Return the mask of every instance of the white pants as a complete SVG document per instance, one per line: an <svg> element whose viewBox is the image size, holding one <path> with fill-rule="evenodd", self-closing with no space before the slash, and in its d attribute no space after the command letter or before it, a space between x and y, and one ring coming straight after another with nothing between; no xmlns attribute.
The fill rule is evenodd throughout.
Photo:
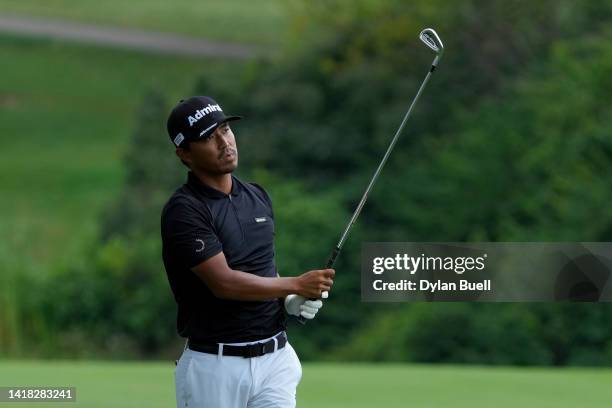
<svg viewBox="0 0 612 408"><path fill-rule="evenodd" d="M185 349L176 367L175 377L177 408L277 408L296 407L296 389L302 374L301 364L292 346L287 342L284 348L259 357L249 358L230 356L222 356Z"/></svg>

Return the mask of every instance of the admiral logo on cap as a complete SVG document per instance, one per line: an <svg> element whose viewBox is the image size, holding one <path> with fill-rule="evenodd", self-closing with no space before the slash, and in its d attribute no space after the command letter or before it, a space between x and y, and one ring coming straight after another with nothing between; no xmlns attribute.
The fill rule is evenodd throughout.
<svg viewBox="0 0 612 408"><path fill-rule="evenodd" d="M167 123L167 128L169 137L177 148L188 142L206 138L212 134L218 126L230 121L241 119L241 116L225 116L222 109L218 103L211 98L206 96L194 96L188 99L180 101L174 108L170 114Z"/></svg>
<svg viewBox="0 0 612 408"><path fill-rule="evenodd" d="M202 109L196 111L194 115L188 117L190 127L194 125L193 124L197 122L197 121L213 111L217 111L222 112L222 111L219 105L217 104L214 105L208 104L206 108Z"/></svg>

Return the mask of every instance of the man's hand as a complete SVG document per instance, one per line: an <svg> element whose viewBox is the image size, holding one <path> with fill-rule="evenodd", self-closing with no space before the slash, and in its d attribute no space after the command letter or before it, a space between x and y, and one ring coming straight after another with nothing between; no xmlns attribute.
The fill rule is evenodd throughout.
<svg viewBox="0 0 612 408"><path fill-rule="evenodd" d="M323 292L328 292L333 284L333 278L335 274L335 269L325 269L323 270L313 270L305 273L297 277L297 282L296 293L306 298L315 299L323 298Z"/></svg>
<svg viewBox="0 0 612 408"><path fill-rule="evenodd" d="M286 297L284 302L287 313L291 315L297 316L301 316L307 319L313 319L320 308L322 307L323 303L321 300L309 300L300 295L292 294Z"/></svg>

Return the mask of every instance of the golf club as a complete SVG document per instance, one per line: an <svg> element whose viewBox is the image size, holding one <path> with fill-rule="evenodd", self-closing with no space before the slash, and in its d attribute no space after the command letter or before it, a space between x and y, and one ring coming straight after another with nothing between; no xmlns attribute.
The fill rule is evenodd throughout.
<svg viewBox="0 0 612 408"><path fill-rule="evenodd" d="M395 134L387 150L366 189L359 203L341 237L339 241L333 250L326 264L325 269L332 268L346 240L348 235L361 211L367 199L369 194L396 143L413 109L428 81L431 75L435 70L444 50L443 44L436 32L431 28L426 28L420 32L419 36L420 40L436 53L436 55L427 74ZM297 318L300 323L304 324L307 320L301 315Z"/></svg>

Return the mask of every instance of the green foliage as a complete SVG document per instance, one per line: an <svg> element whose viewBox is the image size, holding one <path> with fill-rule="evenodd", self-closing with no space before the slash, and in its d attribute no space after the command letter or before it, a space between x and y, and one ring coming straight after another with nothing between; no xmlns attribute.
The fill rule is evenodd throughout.
<svg viewBox="0 0 612 408"><path fill-rule="evenodd" d="M612 115L607 99L612 90L609 75L612 59L608 31L579 40L555 42L545 60L539 63L522 77L506 85L500 96L482 98L478 107L458 112L454 134L426 134L418 157L405 152L399 162L412 162L408 168L394 162L393 170L404 180L418 180L417 188L410 186L399 193L397 185L383 184L381 196L407 203L403 212L373 198L371 205L382 223L410 226L415 240L565 241L609 241L612 224L605 205L612 199L606 180L600 176L609 172L612 127L606 119ZM609 365L611 331L608 316L612 310L608 305L538 305L530 306L480 305L436 305L422 304L394 313L370 324L341 355L345 358L469 362L501 364ZM373 336L390 339L379 344L370 342Z"/></svg>
<svg viewBox="0 0 612 408"><path fill-rule="evenodd" d="M14 230L11 242L15 251L11 252L7 246L0 245L0 356L25 356L33 354L39 349L44 338L47 334L45 321L41 315L39 301L44 292L45 276L40 274L36 264L19 256L29 249L30 243L29 237L31 232L27 228Z"/></svg>
<svg viewBox="0 0 612 408"><path fill-rule="evenodd" d="M533 73L512 83L500 98L484 98L479 106L459 114L453 135L427 134L418 157L414 154L399 152L401 161L412 161L409 167L395 161L389 169L407 180L419 180L418 190L407 186L400 194L401 185L383 184L381 196L392 194L410 204L405 212L389 211L388 207L375 198L372 203L383 222L393 222L410 225L417 239L514 241L531 240L606 241L610 239L611 221L605 208L611 197L605 180L598 176L610 169L610 124L604 119L612 113L606 100L612 87L606 75L602 75L612 63L612 53L604 40L610 36L602 36L596 41L559 42L552 48L549 61L534 67Z"/></svg>
<svg viewBox="0 0 612 408"><path fill-rule="evenodd" d="M48 299L43 306L46 320L58 333L57 345L63 354L88 355L101 352L114 357L147 356L158 351L172 339L174 334L173 325L175 314L172 296L167 290L167 281L159 260L160 244L157 237L141 237L137 239L115 238L93 253L93 257L85 268L77 267L58 273L48 285L48 290L55 294L54 299ZM63 302L57 303L58 298Z"/></svg>
<svg viewBox="0 0 612 408"><path fill-rule="evenodd" d="M612 222L606 205L612 198L605 177L612 161L610 110L612 55L609 44L612 36L606 24L612 13L608 2L545 2L507 1L449 3L440 1L330 2L302 9L298 35L312 42L273 63L252 63L238 76L202 76L193 93L215 96L229 113L245 114L246 120L234 125L241 154L240 177L264 184L275 204L278 265L282 275L292 275L323 266L427 69L432 55L415 40L420 27L435 26L449 49L373 192L338 262L334 290L317 320L304 327L291 326L291 340L305 358L535 365L612 364L611 309L606 305L545 305L451 304L374 305L359 302L359 245L363 241L502 241L527 240L610 241ZM63 271L46 290L60 294L65 303L44 305L51 327L79 340L115 337L113 345L96 343L96 348L128 354L138 349L151 356L173 342L174 306L160 261L158 223L161 206L186 171L174 156L162 122L168 109L161 94L147 95L125 162L127 174L123 191L104 216L101 245L88 253L93 262Z"/></svg>
<svg viewBox="0 0 612 408"><path fill-rule="evenodd" d="M280 65L256 68L241 80L248 96L224 92L224 87L202 80L197 91L221 96L227 106L248 116L239 133L246 134L240 145L250 153L241 161L249 167L264 167L271 172L306 181L309 191L341 191L340 201L348 213L352 210L423 75L414 61L432 57L416 47L404 52L402 45L425 25L436 26L449 48L432 84L422 100L359 221L363 228L361 239L390 241L539 240L606 240L610 224L603 205L611 199L603 177L609 166L610 125L603 119L611 116L608 103L610 50L604 23L611 10L606 2L584 7L571 2L551 3L510 2L466 3L454 8L440 4L391 2L383 5L365 1L357 3L329 2L322 6L314 25L322 30L308 49ZM394 359L502 364L569 364L596 360L608 365L608 343L600 338L597 343L567 342L548 325L545 314L495 305L461 306L425 305L400 311L378 323L386 308L369 307L370 314L358 313L349 296L351 289L337 285L331 293L342 301L341 312L334 316L336 328L319 322L307 334L318 339L319 331L347 338L366 321L366 329L353 340L354 352L337 351L337 355L351 358ZM353 274L353 284L358 282L357 254L343 253L349 260L339 274ZM578 323L563 307L552 305L552 309L567 326ZM576 325L582 332L605 322L595 319L591 325ZM598 222L592 222L592 214L598 214Z"/></svg>
<svg viewBox="0 0 612 408"><path fill-rule="evenodd" d="M340 352L338 358L386 361L442 362L511 365L537 364L544 365L551 363L551 355L538 331L539 327L536 317L523 305L484 305L461 303L449 303L433 304L422 303L413 305L406 305L383 315L357 336L351 345ZM370 341L373 337L381 339L381 343Z"/></svg>

